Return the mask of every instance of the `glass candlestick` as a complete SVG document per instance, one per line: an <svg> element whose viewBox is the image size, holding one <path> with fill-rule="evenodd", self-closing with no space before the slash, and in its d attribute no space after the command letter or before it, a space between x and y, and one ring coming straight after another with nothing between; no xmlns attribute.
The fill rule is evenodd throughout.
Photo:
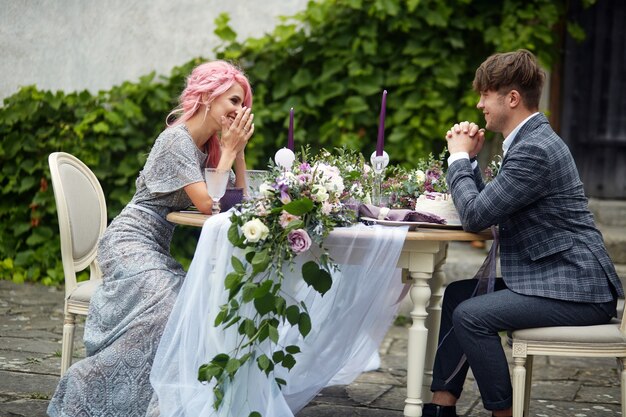
<svg viewBox="0 0 626 417"><path fill-rule="evenodd" d="M385 170L389 163L389 156L384 150L380 156L376 152L372 153L370 160L373 169L374 175L374 183L372 191L372 203L377 206L380 206L382 201L382 183L384 179L385 175Z"/></svg>

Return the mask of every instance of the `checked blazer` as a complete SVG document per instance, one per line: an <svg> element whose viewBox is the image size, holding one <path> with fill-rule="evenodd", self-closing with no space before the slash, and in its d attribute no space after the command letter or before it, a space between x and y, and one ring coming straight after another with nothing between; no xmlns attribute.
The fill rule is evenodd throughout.
<svg viewBox="0 0 626 417"><path fill-rule="evenodd" d="M624 293L613 264L607 253L602 236L595 225L574 160L567 146L553 130L544 114L538 114L526 122L518 132L506 154L496 179L484 185L479 168L473 170L468 159L456 160L448 168L447 179L454 203L460 215L464 231L480 231L492 225L499 225L501 270L503 279L510 290L522 294L579 302L607 302L615 296L623 297Z"/></svg>

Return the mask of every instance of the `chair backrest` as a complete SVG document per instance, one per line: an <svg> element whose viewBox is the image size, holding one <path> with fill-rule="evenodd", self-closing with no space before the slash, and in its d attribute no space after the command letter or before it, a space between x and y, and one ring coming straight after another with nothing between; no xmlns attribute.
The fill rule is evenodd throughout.
<svg viewBox="0 0 626 417"><path fill-rule="evenodd" d="M65 291L68 296L77 286L76 273L90 266L90 279L101 278L101 273L95 261L98 241L106 229L107 223L106 204L103 191L98 180L91 170L79 159L69 154L62 152L51 153L48 159L57 209L60 235L62 260L65 278Z"/></svg>

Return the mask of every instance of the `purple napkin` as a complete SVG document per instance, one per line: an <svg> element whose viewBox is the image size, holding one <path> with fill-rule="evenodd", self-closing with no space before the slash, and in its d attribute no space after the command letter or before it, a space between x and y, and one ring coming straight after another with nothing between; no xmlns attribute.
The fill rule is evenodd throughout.
<svg viewBox="0 0 626 417"><path fill-rule="evenodd" d="M370 204L362 204L359 209L359 215L363 217L368 217L381 220L399 221L422 222L441 224L446 224L446 220L432 213L417 211L406 209L391 209L378 207Z"/></svg>

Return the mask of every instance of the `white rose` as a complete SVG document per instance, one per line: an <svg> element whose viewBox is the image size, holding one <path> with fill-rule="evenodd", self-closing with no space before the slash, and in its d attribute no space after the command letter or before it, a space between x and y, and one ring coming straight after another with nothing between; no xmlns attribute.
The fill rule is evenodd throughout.
<svg viewBox="0 0 626 417"><path fill-rule="evenodd" d="M261 183L259 187L259 194L265 197L271 197L274 193L274 188L270 183L264 182L262 183Z"/></svg>
<svg viewBox="0 0 626 417"><path fill-rule="evenodd" d="M323 202L329 199L329 195L325 187L317 186L317 185L313 188L311 197L316 201L321 202Z"/></svg>
<svg viewBox="0 0 626 417"><path fill-rule="evenodd" d="M422 170L418 170L414 172L415 180L415 182L419 185L425 184L424 183L426 179L426 175Z"/></svg>
<svg viewBox="0 0 626 417"><path fill-rule="evenodd" d="M334 177L327 178L326 185L325 183L326 189L330 192L334 192L338 194L340 194L344 191L345 185L344 187L343 179L339 176L332 176Z"/></svg>
<svg viewBox="0 0 626 417"><path fill-rule="evenodd" d="M269 234L269 229L259 218L255 218L245 223L242 227L242 231L248 243L255 243L261 240L266 239Z"/></svg>

